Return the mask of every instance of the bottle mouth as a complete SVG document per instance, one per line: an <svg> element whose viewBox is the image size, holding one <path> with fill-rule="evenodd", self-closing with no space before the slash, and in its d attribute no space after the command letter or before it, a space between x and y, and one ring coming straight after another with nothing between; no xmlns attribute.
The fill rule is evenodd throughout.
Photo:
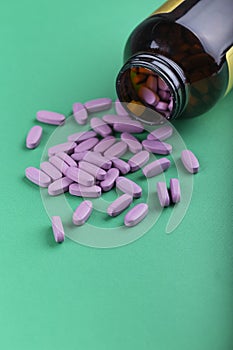
<svg viewBox="0 0 233 350"><path fill-rule="evenodd" d="M116 89L120 101L124 102L124 106L129 114L138 119L148 124L156 124L161 123L163 119L172 120L178 117L182 112L187 102L187 94L184 73L176 63L164 56L160 55L137 54L131 57L122 68L118 75L116 82Z"/></svg>

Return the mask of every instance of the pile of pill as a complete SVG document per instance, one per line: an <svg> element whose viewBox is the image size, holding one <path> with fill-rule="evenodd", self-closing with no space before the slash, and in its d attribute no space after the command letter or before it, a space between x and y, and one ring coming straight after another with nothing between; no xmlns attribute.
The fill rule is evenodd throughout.
<svg viewBox="0 0 233 350"><path fill-rule="evenodd" d="M91 130L79 132L69 135L67 141L61 144L55 145L48 149L48 160L40 164L40 168L28 167L25 171L26 177L32 182L42 187L48 187L48 194L54 197L68 191L73 196L89 198L99 198L103 192L107 192L115 187L123 193L107 207L107 214L112 217L119 215L129 207L133 201L142 196L142 189L140 185L124 176L128 173L137 171L141 169L146 178L150 178L162 173L170 167L171 163L169 159L163 157L149 163L150 153L161 155L169 155L172 151L172 146L163 141L172 136L173 128L169 125L162 126L147 134L147 138L141 142L133 134L143 133L144 128L142 123L131 118L124 109L118 99L115 104L116 114L106 114L101 118L91 117L90 122ZM105 111L112 107L112 100L108 98L102 98L84 103L77 103L73 104L73 115L77 123L81 125L86 124L91 113ZM160 204L163 207L178 203L181 199L179 180L174 178L169 181L171 186L168 190L165 182L157 182L157 192ZM149 210L147 203L139 203L127 212L124 218L124 224L129 227L136 225L145 218ZM76 209L73 214L73 225L83 225L91 215L93 207L91 200L84 200ZM41 122L56 125L61 125L65 123L65 115L48 111L38 111L37 120ZM190 150L184 150L181 155L182 162L187 171L193 174L198 172L199 168L198 160ZM28 133L26 140L26 148L33 149L39 145L42 135L42 126L34 126ZM52 216L52 225L55 241L61 243L65 236L63 226L59 216ZM132 155L128 161L121 159L128 150ZM114 136L114 132L120 132L120 141Z"/></svg>

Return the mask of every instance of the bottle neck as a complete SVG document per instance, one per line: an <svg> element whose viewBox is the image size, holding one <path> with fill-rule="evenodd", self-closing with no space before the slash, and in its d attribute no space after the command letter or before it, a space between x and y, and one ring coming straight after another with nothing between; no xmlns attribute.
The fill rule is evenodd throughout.
<svg viewBox="0 0 233 350"><path fill-rule="evenodd" d="M157 124L161 117L169 120L173 120L180 117L186 106L188 99L188 87L185 75L182 69L173 61L165 56L158 54L139 53L129 58L122 68L118 75L116 82L116 88L119 99L124 105L128 112L141 121L151 124Z"/></svg>

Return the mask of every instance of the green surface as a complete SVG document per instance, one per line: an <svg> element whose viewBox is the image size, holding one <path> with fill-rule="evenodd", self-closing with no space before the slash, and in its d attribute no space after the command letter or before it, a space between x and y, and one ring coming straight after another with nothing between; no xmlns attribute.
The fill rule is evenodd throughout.
<svg viewBox="0 0 233 350"><path fill-rule="evenodd" d="M26 150L24 145L26 133L35 122L35 114L38 109L49 109L69 113L73 102L105 96L115 97L114 80L122 61L122 52L125 41L132 28L156 8L160 1L122 1L80 2L72 0L31 2L23 0L0 3L1 55L0 60L1 94L1 180L0 301L0 349L27 349L136 350L231 350L233 346L233 293L232 176L233 168L232 157L233 97L232 93L207 114L192 120L179 122L175 125L187 144L198 156L201 164L201 172L194 178L194 190L191 204L181 225L170 235L166 235L165 231L170 209L163 214L153 229L134 243L121 248L104 250L85 247L68 240L62 245L54 245L49 220L42 204L39 190L24 179L24 168L30 165L38 166L42 151L54 127L46 125L41 146L33 151Z"/></svg>

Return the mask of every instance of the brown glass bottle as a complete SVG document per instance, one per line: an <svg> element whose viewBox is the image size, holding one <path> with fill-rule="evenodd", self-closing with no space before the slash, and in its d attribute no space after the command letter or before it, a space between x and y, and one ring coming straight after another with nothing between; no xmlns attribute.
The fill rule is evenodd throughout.
<svg viewBox="0 0 233 350"><path fill-rule="evenodd" d="M132 112L132 102L138 106L136 113L137 118L153 124L156 115L161 116L161 114L168 119L185 118L193 117L206 112L222 97L230 90L233 84L233 0L169 0L149 17L134 29L127 42L124 53L124 65L118 75L116 83L117 93L120 101ZM157 97L156 101L142 98L142 91L148 93L148 76L152 76L151 80L161 78L167 87L168 94L164 106L171 102L168 110L161 110L156 108L158 101L163 101L159 94L159 89L153 91ZM148 109L143 106L155 110L154 117L148 116Z"/></svg>

